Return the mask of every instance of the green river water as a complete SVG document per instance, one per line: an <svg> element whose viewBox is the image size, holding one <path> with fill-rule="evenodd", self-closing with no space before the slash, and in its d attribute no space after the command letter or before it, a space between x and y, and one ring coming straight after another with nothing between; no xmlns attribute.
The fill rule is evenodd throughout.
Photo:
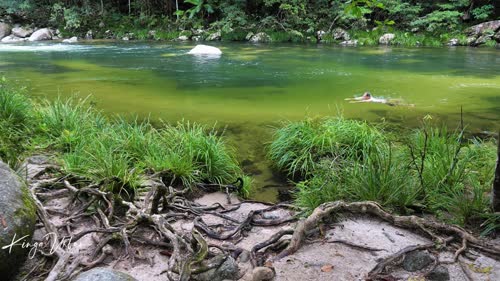
<svg viewBox="0 0 500 281"><path fill-rule="evenodd" d="M455 128L460 118L460 107L463 107L465 122L473 132L497 130L500 119L500 50L489 48L349 48L319 45L254 45L242 43L227 43L215 44L224 52L220 58L198 57L185 54L196 44L149 43L141 42L94 42L69 45L53 43L10 45L0 44L0 75L27 86L33 95L51 98L74 95L87 96L104 112L172 121L183 119L227 128L225 134L236 149L246 172L253 175L255 188L254 199L275 200L279 190L273 186L279 183L265 160L265 145L270 139L273 126L277 126L281 120L294 120L309 116L343 115L348 118L355 118L378 122L384 121L411 127L417 126L424 115L430 114L433 118ZM376 97L401 98L415 107L392 107L381 104L349 104L343 99L357 95L368 90Z"/></svg>

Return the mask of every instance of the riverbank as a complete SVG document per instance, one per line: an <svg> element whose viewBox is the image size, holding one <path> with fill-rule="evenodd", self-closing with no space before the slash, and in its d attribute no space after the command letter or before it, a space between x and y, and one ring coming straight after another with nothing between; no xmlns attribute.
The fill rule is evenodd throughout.
<svg viewBox="0 0 500 281"><path fill-rule="evenodd" d="M49 28L35 29L28 27L13 27L17 28L24 28L23 31L26 37L19 37L19 33L13 34L6 33L0 43L18 43L26 41L42 41L51 40L64 43L75 43L79 41L99 40L136 41L183 42L191 41L208 43L220 41L228 42L273 43L300 43L334 45L349 47L389 45L403 47L436 47L447 46L500 47L500 34L492 32L489 28L477 32L469 31L462 33L434 35L429 33L398 31L386 32L380 29L368 30L347 30L339 28L329 31L320 30L314 33L294 31L242 30L223 32L219 30L206 30L202 29L177 31L146 30L130 28L131 31L124 32L108 29L103 33L90 30L83 34L69 34L65 35L58 30ZM33 32L39 32L33 36Z"/></svg>
<svg viewBox="0 0 500 281"><path fill-rule="evenodd" d="M445 44L458 45L485 45L494 46L500 38L497 25L484 26L486 22L498 22L499 8L488 1L475 2L461 1L440 2L392 0L330 1L310 1L264 0L255 2L241 1L222 2L214 0L200 0L161 2L148 1L135 3L130 1L99 2L77 1L73 3L54 1L27 0L23 2L10 1L0 4L0 17L3 24L15 25L15 39L26 36L26 31L43 27L52 27L56 37L70 38L74 36L88 39L112 38L120 40L146 39L210 41L215 40L265 42L334 42L346 45L365 45L388 44L407 46L437 46Z"/></svg>

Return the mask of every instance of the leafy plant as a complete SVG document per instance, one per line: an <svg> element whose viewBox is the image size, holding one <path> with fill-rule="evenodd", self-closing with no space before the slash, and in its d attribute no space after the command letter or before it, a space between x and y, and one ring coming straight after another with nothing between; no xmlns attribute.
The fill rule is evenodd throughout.
<svg viewBox="0 0 500 281"><path fill-rule="evenodd" d="M189 19L193 18L197 14L206 12L209 14L213 13L214 11L213 7L204 0L185 0L184 2L192 4L194 6L186 11L187 14L189 14Z"/></svg>

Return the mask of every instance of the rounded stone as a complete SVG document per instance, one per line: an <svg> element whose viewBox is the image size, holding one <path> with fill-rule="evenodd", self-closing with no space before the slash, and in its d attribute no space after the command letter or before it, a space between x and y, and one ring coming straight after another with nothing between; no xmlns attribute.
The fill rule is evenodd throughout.
<svg viewBox="0 0 500 281"><path fill-rule="evenodd" d="M271 268L265 267L257 267L253 269L252 274L252 280L255 281L264 281L271 280L273 279L275 274L273 270Z"/></svg>
<svg viewBox="0 0 500 281"><path fill-rule="evenodd" d="M431 281L446 281L450 280L450 275L448 270L445 266L439 265L441 266L438 266L434 269L426 276L426 280Z"/></svg>
<svg viewBox="0 0 500 281"><path fill-rule="evenodd" d="M412 272L420 270L431 264L434 260L434 259L430 254L425 251L415 251L417 252L412 252L407 255L406 256L403 262L403 268L408 271Z"/></svg>
<svg viewBox="0 0 500 281"><path fill-rule="evenodd" d="M22 243L31 243L36 221L36 207L27 187L11 169L7 165L0 161L0 252L0 276L8 278L13 275L22 264L28 254L29 247L22 247Z"/></svg>
<svg viewBox="0 0 500 281"><path fill-rule="evenodd" d="M125 273L118 271L106 268L94 268L94 269L84 272L78 275L73 281L93 281L97 280L102 281L139 281L131 276Z"/></svg>

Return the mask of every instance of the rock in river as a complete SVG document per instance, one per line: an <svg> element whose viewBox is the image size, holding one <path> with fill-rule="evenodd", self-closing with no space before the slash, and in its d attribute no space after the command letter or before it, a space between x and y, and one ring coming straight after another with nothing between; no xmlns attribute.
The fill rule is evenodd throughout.
<svg viewBox="0 0 500 281"><path fill-rule="evenodd" d="M272 41L271 37L267 34L263 32L259 32L251 37L250 42L255 43L265 43L270 42Z"/></svg>
<svg viewBox="0 0 500 281"><path fill-rule="evenodd" d="M22 183L18 176L5 164L0 161L0 250L0 276L8 280L22 264L28 253L29 248L23 248L18 245L3 249L4 246L11 245L13 240L15 241L25 236L27 237L17 243L30 242L34 231L36 219L36 208L32 198L26 185Z"/></svg>
<svg viewBox="0 0 500 281"><path fill-rule="evenodd" d="M395 34L391 33L387 33L383 35L379 38L379 44L388 45L389 45L394 38L395 38Z"/></svg>
<svg viewBox="0 0 500 281"><path fill-rule="evenodd" d="M25 38L29 36L33 33L33 29L29 28L31 27L26 27L19 26L12 28L12 34L16 36L17 37L21 38Z"/></svg>
<svg viewBox="0 0 500 281"><path fill-rule="evenodd" d="M1 40L2 43L12 43L24 41L28 40L25 38L21 38L11 34L12 35L7 36L2 39Z"/></svg>
<svg viewBox="0 0 500 281"><path fill-rule="evenodd" d="M38 41L47 40L51 40L53 35L51 30L47 28L43 28L36 31L29 37L29 41Z"/></svg>
<svg viewBox="0 0 500 281"><path fill-rule="evenodd" d="M102 281L136 281L138 280L129 275L125 273L110 269L106 268L94 268L94 269L84 272L78 275L73 281L93 281L97 280Z"/></svg>
<svg viewBox="0 0 500 281"><path fill-rule="evenodd" d="M68 39L65 39L61 42L66 43L74 43L78 42L78 38L75 36L72 37Z"/></svg>
<svg viewBox="0 0 500 281"><path fill-rule="evenodd" d="M219 48L211 46L205 45L197 45L197 46L189 51L188 54L197 55L221 55L222 53L222 52Z"/></svg>
<svg viewBox="0 0 500 281"><path fill-rule="evenodd" d="M6 23L0 22L0 39L1 39L7 36L11 33L11 27L10 25Z"/></svg>

